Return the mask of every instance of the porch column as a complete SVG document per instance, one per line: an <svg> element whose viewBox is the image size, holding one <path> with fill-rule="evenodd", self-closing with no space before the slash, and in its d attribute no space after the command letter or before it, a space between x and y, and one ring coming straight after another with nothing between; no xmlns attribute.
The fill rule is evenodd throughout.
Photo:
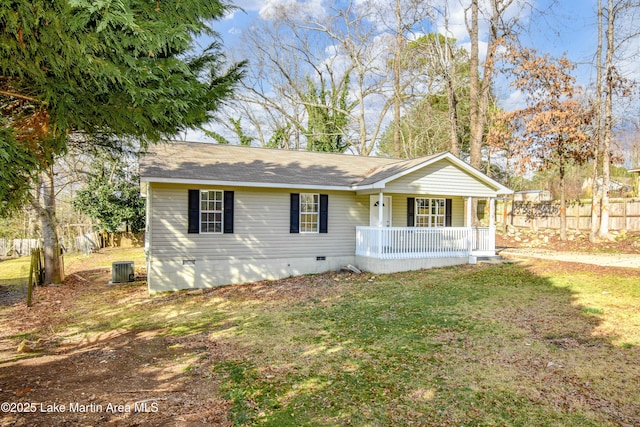
<svg viewBox="0 0 640 427"><path fill-rule="evenodd" d="M495 198L490 198L489 201L490 212L489 225L489 236L488 234L489 241L488 243L489 247L489 251L491 251L492 255L495 255L495 242L496 238L495 225Z"/></svg>
<svg viewBox="0 0 640 427"><path fill-rule="evenodd" d="M474 232L472 228L473 224L472 219L472 204L473 200L472 197L466 197L465 200L465 227L467 227L467 244L468 252L470 255L474 248L473 241L473 232Z"/></svg>
<svg viewBox="0 0 640 427"><path fill-rule="evenodd" d="M490 229L496 228L495 227L495 198L490 198L489 201L489 216L490 214L489 221L489 225Z"/></svg>
<svg viewBox="0 0 640 427"><path fill-rule="evenodd" d="M383 227L384 225L384 194L382 190L381 189L379 193L378 210L378 227Z"/></svg>
<svg viewBox="0 0 640 427"><path fill-rule="evenodd" d="M466 199L465 197L466 205L466 209L465 226L470 228L473 224L472 219L472 197L467 197Z"/></svg>
<svg viewBox="0 0 640 427"><path fill-rule="evenodd" d="M379 193L378 208L378 259L382 259L383 247L383 236L384 214L384 194L382 188Z"/></svg>

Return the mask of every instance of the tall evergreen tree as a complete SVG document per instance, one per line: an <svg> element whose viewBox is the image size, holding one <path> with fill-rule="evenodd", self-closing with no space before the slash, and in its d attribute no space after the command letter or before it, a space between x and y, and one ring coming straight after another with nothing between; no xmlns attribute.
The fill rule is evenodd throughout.
<svg viewBox="0 0 640 427"><path fill-rule="evenodd" d="M222 101L230 95L235 84L241 76L243 64L234 64L225 70L214 33L209 26L210 21L222 18L231 6L217 0L167 1L115 0L100 2L85 0L36 0L29 2L10 0L0 6L0 104L2 111L3 140L0 146L0 170L8 170L12 180L0 182L3 208L15 206L28 199L41 216L45 245L46 283L60 281L56 230L53 167L56 157L64 153L70 135L79 135L89 145L94 135L116 138L138 138L145 144L209 122ZM194 39L209 36L214 42L200 53L194 49ZM16 164L8 157L15 152L21 156ZM40 189L38 198L33 189ZM20 185L21 180L31 185Z"/></svg>
<svg viewBox="0 0 640 427"><path fill-rule="evenodd" d="M119 150L112 150L98 146L91 155L92 166L88 174L87 186L77 192L72 202L74 208L88 216L103 231L114 233L122 229L136 233L144 230L145 220L145 203L140 193L140 181L137 173L138 159L137 152L128 149L124 153Z"/></svg>
<svg viewBox="0 0 640 427"><path fill-rule="evenodd" d="M348 115L351 107L347 104L348 88L348 75L342 81L342 87L336 87L333 83L327 91L325 80L321 80L318 89L311 79L307 80L309 88L304 100L307 113L307 126L305 133L307 140L307 147L309 151L332 152L344 152L350 145L345 135L345 129L348 123Z"/></svg>

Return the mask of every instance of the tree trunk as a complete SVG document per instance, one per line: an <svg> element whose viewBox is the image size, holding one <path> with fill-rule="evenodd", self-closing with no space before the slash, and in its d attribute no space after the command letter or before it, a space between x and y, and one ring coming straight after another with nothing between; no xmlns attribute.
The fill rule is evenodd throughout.
<svg viewBox="0 0 640 427"><path fill-rule="evenodd" d="M567 235L566 204L566 195L565 168L561 165L559 169L560 181L560 241L567 241Z"/></svg>
<svg viewBox="0 0 640 427"><path fill-rule="evenodd" d="M60 252L57 229L54 177L53 168L51 167L39 175L39 188L41 192L42 199L34 197L31 198L31 204L36 211L41 223L44 252L45 272L44 281L45 285L50 284L61 283L63 279L62 275L60 257Z"/></svg>
<svg viewBox="0 0 640 427"><path fill-rule="evenodd" d="M607 33L607 47L605 64L606 68L605 83L606 81L605 94L603 143L602 150L602 193L600 223L598 237L605 239L609 239L609 208L610 172L610 156L613 120L612 102L614 86L614 66L613 61L614 39L614 22L615 18L614 7L614 0L608 0Z"/></svg>
<svg viewBox="0 0 640 427"><path fill-rule="evenodd" d="M470 120L470 164L479 169L481 166L481 139L482 131L478 131L481 125L480 116L479 100L480 90L479 63L479 33L478 24L479 0L471 0L471 21L469 31L471 44L469 64L470 66L470 86L469 90L470 102L469 110ZM480 134L480 140L477 139Z"/></svg>
<svg viewBox="0 0 640 427"><path fill-rule="evenodd" d="M466 22L471 41L470 61L470 137L470 164L480 170L482 162L482 147L491 95L497 50L502 40L514 31L514 23L510 24L508 28L504 28L507 10L515 0L492 0L488 2L490 10L486 58L484 62L482 78L480 78L479 68L480 64L479 57L479 24L478 20L479 10L479 0L471 0L471 23Z"/></svg>
<svg viewBox="0 0 640 427"><path fill-rule="evenodd" d="M599 227L598 214L601 204L599 186L598 182L599 178L599 166L601 147L603 139L602 136L602 100L603 96L602 81L602 57L603 39L602 35L603 25L603 12L601 0L598 0L597 10L598 18L598 37L596 57L596 67L597 75L596 79L595 110L595 121L594 132L596 139L592 177L593 181L592 186L591 221L591 226L590 239L591 243L596 243Z"/></svg>
<svg viewBox="0 0 640 427"><path fill-rule="evenodd" d="M403 42L401 7L400 0L396 0L395 12L396 18L396 41L393 65L394 107L394 122L393 133L394 155L396 157L400 157L402 151L401 144L401 104L402 100L401 87L401 69Z"/></svg>
<svg viewBox="0 0 640 427"><path fill-rule="evenodd" d="M449 76L447 80L447 93L449 126L450 136L450 152L456 156L459 156L458 132L457 99L455 93L455 82L453 81L455 74L455 68L449 71ZM451 60L451 67L456 67Z"/></svg>

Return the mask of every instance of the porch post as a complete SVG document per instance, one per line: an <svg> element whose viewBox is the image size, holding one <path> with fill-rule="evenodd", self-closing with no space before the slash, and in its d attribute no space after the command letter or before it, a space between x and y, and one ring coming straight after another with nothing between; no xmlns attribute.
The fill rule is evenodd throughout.
<svg viewBox="0 0 640 427"><path fill-rule="evenodd" d="M496 233L495 228L495 198L491 197L489 201L490 212L489 225L489 237L488 235L489 243L489 249L492 253L492 255L495 255L495 237Z"/></svg>
<svg viewBox="0 0 640 427"><path fill-rule="evenodd" d="M472 197L468 197L465 199L466 203L466 209L465 226L467 227L471 227L473 223L472 220Z"/></svg>
<svg viewBox="0 0 640 427"><path fill-rule="evenodd" d="M384 225L384 194L382 190L381 189L379 193L378 210L378 227L383 227Z"/></svg>
<svg viewBox="0 0 640 427"><path fill-rule="evenodd" d="M495 227L495 198L491 198L489 199L489 203L490 213L489 211L490 216L489 221L489 225L490 229L496 228Z"/></svg>
<svg viewBox="0 0 640 427"><path fill-rule="evenodd" d="M474 248L473 240L472 215L472 197L465 197L465 208L466 206L465 213L465 226L467 230L467 247L470 256Z"/></svg>
<svg viewBox="0 0 640 427"><path fill-rule="evenodd" d="M379 192L378 209L378 232L377 230L378 238L378 248L377 258L380 259L382 258L383 250L383 233L384 209L384 194L382 188Z"/></svg>

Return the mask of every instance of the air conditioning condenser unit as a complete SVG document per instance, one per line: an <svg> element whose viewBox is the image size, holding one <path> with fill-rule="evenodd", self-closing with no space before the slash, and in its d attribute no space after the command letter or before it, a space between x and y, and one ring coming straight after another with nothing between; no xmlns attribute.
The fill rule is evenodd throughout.
<svg viewBox="0 0 640 427"><path fill-rule="evenodd" d="M112 262L112 283L120 283L133 282L135 277L134 268L134 261L123 261L119 262Z"/></svg>

